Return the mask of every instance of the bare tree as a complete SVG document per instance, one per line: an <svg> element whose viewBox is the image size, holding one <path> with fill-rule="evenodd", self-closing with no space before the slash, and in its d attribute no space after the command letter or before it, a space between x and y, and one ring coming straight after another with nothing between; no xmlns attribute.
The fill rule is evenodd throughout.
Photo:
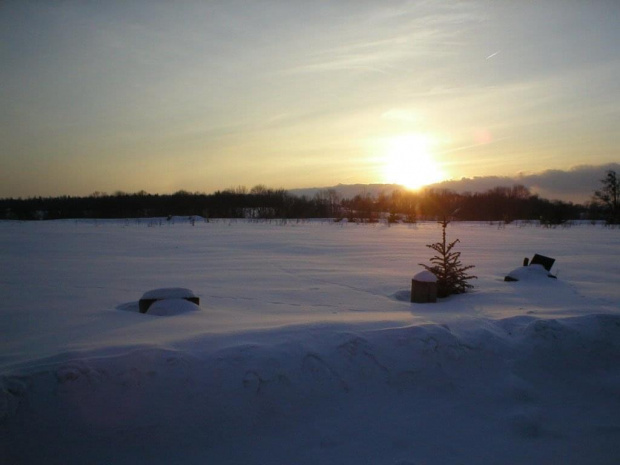
<svg viewBox="0 0 620 465"><path fill-rule="evenodd" d="M607 222L610 224L619 224L620 222L619 195L620 197L620 182L614 170L608 170L605 177L601 179L602 187L601 189L594 192L594 201L599 204L602 204L607 213Z"/></svg>

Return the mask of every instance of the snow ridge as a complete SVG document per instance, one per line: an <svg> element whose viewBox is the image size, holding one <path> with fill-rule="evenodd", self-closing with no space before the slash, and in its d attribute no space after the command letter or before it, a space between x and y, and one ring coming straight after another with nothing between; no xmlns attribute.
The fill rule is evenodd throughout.
<svg viewBox="0 0 620 465"><path fill-rule="evenodd" d="M216 341L195 339L178 348L143 347L107 356L86 353L69 355L63 360L41 361L3 375L0 401L4 448L13 463L80 463L84 449L73 445L84 440L105 459L121 463L131 448L147 442L156 464L173 454L192 464L192 454L220 463L263 463L275 454L275 463L312 463L319 458L325 462L358 463L350 457L370 457L378 463L394 463L406 459L416 463L460 463L464 460L487 464L499 459L525 464L534 455L536 463L559 459L557 443L569 448L578 443L594 463L609 463L620 428L618 419L620 379L620 315L591 315L564 319L511 318L485 322L482 328L433 324L374 330L302 327L243 334L244 341L227 336ZM26 438L35 436L46 438L46 447L32 448ZM488 433L482 438L463 433L462 428L480 428ZM362 433L377 440L362 444L357 438ZM320 437L319 443L306 443L303 437ZM113 441L118 456L109 453L108 441ZM449 443L451 448L439 452L441 442ZM474 456L469 441L477 441ZM262 444L250 440L258 434Z"/></svg>

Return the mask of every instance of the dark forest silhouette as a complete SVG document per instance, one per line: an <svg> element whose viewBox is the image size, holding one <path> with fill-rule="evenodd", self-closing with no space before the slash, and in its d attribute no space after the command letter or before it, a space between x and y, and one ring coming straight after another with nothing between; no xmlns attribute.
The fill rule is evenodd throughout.
<svg viewBox="0 0 620 465"><path fill-rule="evenodd" d="M244 187L224 190L210 194L181 191L169 195L151 194L145 192L131 193L117 192L111 195L95 193L87 197L62 196L58 197L36 197L24 199L0 199L0 218L24 220L83 218L128 218L182 216L198 216L206 218L262 218L266 219L325 218L347 219L360 222L373 222L385 217L390 222L412 222L439 218L450 212L454 220L510 222L514 220L538 220L545 224L560 224L568 220L604 218L604 210L594 202L586 206L559 201L551 201L532 194L525 186L497 187L482 193L457 193L447 190L427 190L416 192L396 191L374 197L370 195L358 195L349 199L341 199L335 190L321 191L311 198L294 196L283 189L273 189L260 185L249 190Z"/></svg>

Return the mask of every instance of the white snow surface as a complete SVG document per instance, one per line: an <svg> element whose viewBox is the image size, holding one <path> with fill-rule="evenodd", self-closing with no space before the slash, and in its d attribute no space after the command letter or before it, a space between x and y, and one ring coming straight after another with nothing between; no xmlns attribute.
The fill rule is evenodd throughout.
<svg viewBox="0 0 620 465"><path fill-rule="evenodd" d="M413 280L420 282L437 282L437 278L434 274L427 270L424 270L414 275Z"/></svg>
<svg viewBox="0 0 620 465"><path fill-rule="evenodd" d="M517 223L501 227L484 223L451 223L447 230L449 240L459 238L462 263L476 265L473 292L422 305L409 303L411 279L434 252L424 246L441 238L441 227L434 223L389 226L322 222L187 221L172 220L0 222L0 463L13 464L378 464L617 464L620 450L620 230L583 224L553 229ZM200 297L201 311L174 312L165 319L137 312L137 299L151 288L189 287ZM554 257L557 277L504 283L506 273L535 252Z"/></svg>

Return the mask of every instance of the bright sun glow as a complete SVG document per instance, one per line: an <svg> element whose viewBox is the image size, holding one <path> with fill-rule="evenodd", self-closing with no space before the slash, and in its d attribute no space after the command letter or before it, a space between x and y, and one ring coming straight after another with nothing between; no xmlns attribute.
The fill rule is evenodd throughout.
<svg viewBox="0 0 620 465"><path fill-rule="evenodd" d="M385 160L384 177L386 182L390 183L399 184L411 189L416 189L442 180L444 176L431 154L429 138L419 134L407 134L388 139L385 145Z"/></svg>

